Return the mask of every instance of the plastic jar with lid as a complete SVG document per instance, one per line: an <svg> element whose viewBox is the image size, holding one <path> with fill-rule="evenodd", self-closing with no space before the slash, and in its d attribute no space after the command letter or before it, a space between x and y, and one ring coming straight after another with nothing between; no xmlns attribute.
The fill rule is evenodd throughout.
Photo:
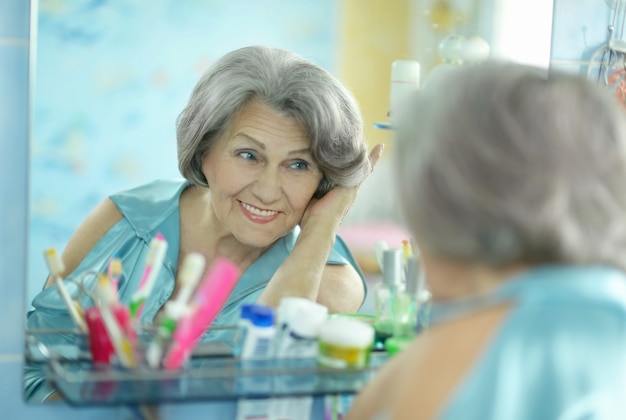
<svg viewBox="0 0 626 420"><path fill-rule="evenodd" d="M278 358L316 358L318 348L317 343L320 327L328 316L328 310L326 306L317 303L309 300L302 300L300 301L293 301L293 307L291 307L289 317L285 319L285 327L281 335L277 339L275 356Z"/></svg>
<svg viewBox="0 0 626 420"><path fill-rule="evenodd" d="M320 326L318 355L317 359L319 365L326 368L345 369L357 369L365 367L369 364L370 355L374 342L375 332L373 327L367 323L357 319L337 317L328 319Z"/></svg>

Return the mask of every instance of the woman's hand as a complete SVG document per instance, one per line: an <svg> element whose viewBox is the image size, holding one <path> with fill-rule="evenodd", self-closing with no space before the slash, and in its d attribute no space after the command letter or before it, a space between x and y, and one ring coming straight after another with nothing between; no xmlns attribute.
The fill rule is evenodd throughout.
<svg viewBox="0 0 626 420"><path fill-rule="evenodd" d="M351 187L343 187L337 186L333 188L321 198L311 200L301 220L300 225L303 231L308 223L316 224L322 221L335 223L337 228L356 199L361 184ZM377 144L370 152L369 157L371 173L382 154L384 148L384 144Z"/></svg>
<svg viewBox="0 0 626 420"><path fill-rule="evenodd" d="M351 265L326 265L327 260L334 243L337 230L341 222L356 198L360 185L351 188L335 187L320 199L312 200L306 210L300 223L301 232L291 253L272 277L257 302L277 307L282 297L289 296L299 296L315 301L327 307L331 313L356 311L361 303L364 295L362 281L356 270ZM381 156L383 145L379 143L369 153L370 173Z"/></svg>

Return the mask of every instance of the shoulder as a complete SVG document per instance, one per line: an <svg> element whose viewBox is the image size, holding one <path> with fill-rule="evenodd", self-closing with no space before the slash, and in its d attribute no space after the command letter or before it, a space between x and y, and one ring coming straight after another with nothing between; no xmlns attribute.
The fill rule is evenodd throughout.
<svg viewBox="0 0 626 420"><path fill-rule="evenodd" d="M576 270L543 269L532 274L519 283L525 290L518 294L515 306L447 408L445 418L455 418L462 414L468 419L481 418L481 413L493 413L486 418L524 419L529 418L559 418L582 401L589 401L586 413L608 412L623 403L623 396L626 392L626 316L624 277L604 270ZM507 401L506 407L495 402ZM571 385L584 383L583 387Z"/></svg>
<svg viewBox="0 0 626 420"><path fill-rule="evenodd" d="M113 194L109 198L119 206L125 206L140 203L152 202L156 204L169 202L173 200L177 200L182 192L189 184L186 180L179 179L177 180L158 180Z"/></svg>
<svg viewBox="0 0 626 420"><path fill-rule="evenodd" d="M188 181L180 179L181 180L158 180L130 189L114 194L109 197L111 201L115 204L121 213L137 231L151 231L173 212L178 210L179 206L179 199L182 192L190 185Z"/></svg>

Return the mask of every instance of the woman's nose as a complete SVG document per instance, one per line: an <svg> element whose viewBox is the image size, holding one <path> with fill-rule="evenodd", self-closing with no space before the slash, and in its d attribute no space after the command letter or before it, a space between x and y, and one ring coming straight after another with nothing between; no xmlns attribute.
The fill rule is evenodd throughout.
<svg viewBox="0 0 626 420"><path fill-rule="evenodd" d="M279 199L282 194L282 180L278 168L265 167L258 175L258 179L253 182L252 192L264 203L271 203Z"/></svg>

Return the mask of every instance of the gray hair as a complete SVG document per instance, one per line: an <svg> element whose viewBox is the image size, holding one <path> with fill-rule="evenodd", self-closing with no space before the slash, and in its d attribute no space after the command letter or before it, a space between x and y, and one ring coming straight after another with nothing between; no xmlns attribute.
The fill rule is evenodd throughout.
<svg viewBox="0 0 626 420"><path fill-rule="evenodd" d="M239 110L252 100L258 100L280 113L294 118L306 128L309 137L312 157L324 176L314 197L320 197L334 186L355 186L362 182L370 171L367 147L363 139L363 121L357 102L349 91L329 72L296 54L285 50L260 46L251 46L238 49L227 54L212 65L203 75L194 89L187 105L177 119L177 134L179 169L182 175L194 184L208 186L202 170L202 159Z"/></svg>
<svg viewBox="0 0 626 420"><path fill-rule="evenodd" d="M485 63L450 71L410 98L400 119L397 135L398 173L404 219L420 244L441 256L502 267L514 263L549 264L607 264L625 268L626 244L626 130L624 110L607 92L576 75L550 73L518 64L490 61Z"/></svg>

